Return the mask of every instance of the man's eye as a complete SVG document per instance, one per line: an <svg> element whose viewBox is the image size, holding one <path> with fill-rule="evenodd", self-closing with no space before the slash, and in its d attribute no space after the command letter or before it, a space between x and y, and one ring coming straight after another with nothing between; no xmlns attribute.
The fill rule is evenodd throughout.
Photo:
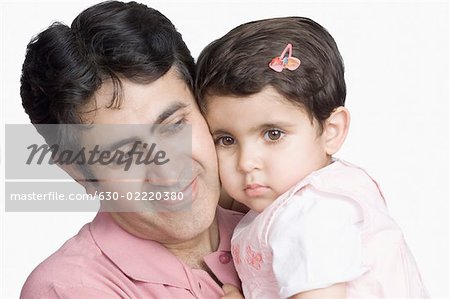
<svg viewBox="0 0 450 299"><path fill-rule="evenodd" d="M173 134L179 131L183 128L185 123L186 123L186 119L184 118L182 118L177 121L178 122L162 125L161 124L160 131L159 129L160 134L168 135Z"/></svg>
<svg viewBox="0 0 450 299"><path fill-rule="evenodd" d="M133 150L129 150L131 151L128 151L124 153L124 157L125 159L129 159L133 158L133 154L134 155L137 153Z"/></svg>
<svg viewBox="0 0 450 299"><path fill-rule="evenodd" d="M278 141L285 133L278 129L269 129L271 130L267 130L264 134L264 138L270 141Z"/></svg>
<svg viewBox="0 0 450 299"><path fill-rule="evenodd" d="M233 145L235 141L234 138L233 138L229 136L223 136L216 139L215 144L221 146L229 146Z"/></svg>
<svg viewBox="0 0 450 299"><path fill-rule="evenodd" d="M115 152L113 156L112 163L114 165L122 165L131 159L134 159L137 153L135 149L126 149L120 150L119 148L119 150Z"/></svg>

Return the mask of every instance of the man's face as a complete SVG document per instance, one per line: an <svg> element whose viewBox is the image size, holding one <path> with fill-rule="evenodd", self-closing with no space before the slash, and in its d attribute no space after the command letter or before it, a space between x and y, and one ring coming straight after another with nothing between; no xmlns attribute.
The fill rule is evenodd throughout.
<svg viewBox="0 0 450 299"><path fill-rule="evenodd" d="M149 144L154 142L157 148L166 146L167 157L170 158L170 167L166 165L132 165L128 171L122 171L123 177L118 178L118 169L113 165L90 165L90 171L99 181L96 185L96 190L113 192L123 199L145 195L149 199L148 193L154 192L154 200L160 191L169 191L184 195L186 205L175 204L175 209L171 209L174 205L173 201L141 201L137 203L157 207L151 212L136 211L132 212L111 212L112 216L123 228L140 237L154 240L163 243L176 243L183 240L188 240L207 229L212 223L219 196L219 185L217 163L214 145L206 123L199 111L192 94L175 70L171 69L167 74L150 84L138 84L122 78L122 103L120 109L107 108L112 99L113 85L109 82L105 82L95 95L97 110L85 115L88 122L97 125L123 125L124 130L119 129L99 137L94 140L103 147L106 143L120 145L120 150L124 152L131 148L136 141ZM176 149L177 140L181 142L175 131L184 127L192 131L192 137L189 133L189 150L171 151L166 145L171 144L172 149ZM146 137L145 130L139 133L127 132L129 124L144 125L139 127L150 128L155 125L159 128L165 128L163 132L157 130ZM131 141L125 141L131 137Z"/></svg>

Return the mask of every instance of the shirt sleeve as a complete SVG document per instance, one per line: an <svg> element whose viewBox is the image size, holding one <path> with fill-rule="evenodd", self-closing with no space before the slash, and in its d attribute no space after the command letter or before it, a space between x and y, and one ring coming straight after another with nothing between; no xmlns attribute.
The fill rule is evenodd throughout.
<svg viewBox="0 0 450 299"><path fill-rule="evenodd" d="M298 293L315 289L328 287L334 284L353 280L363 274L367 270L362 267L362 254L361 231L363 219L359 206L348 198L341 196L332 196L308 189L302 191L302 196L295 195L280 212L272 224L267 241L273 252L273 270L280 288L280 295L285 298Z"/></svg>

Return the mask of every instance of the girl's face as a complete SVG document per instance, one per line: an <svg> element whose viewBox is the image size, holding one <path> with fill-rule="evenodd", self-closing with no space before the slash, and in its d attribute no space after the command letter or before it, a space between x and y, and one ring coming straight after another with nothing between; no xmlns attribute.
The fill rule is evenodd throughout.
<svg viewBox="0 0 450 299"><path fill-rule="evenodd" d="M254 210L260 212L273 202L276 198L285 192L297 182L313 172L329 164L331 160L325 149L325 139L324 134L320 134L319 125L316 120L312 123L307 113L287 100L272 88L268 87L256 94L244 97L222 96L213 96L208 99L206 118L215 143L219 162L219 171L222 184L224 188L230 196Z"/></svg>

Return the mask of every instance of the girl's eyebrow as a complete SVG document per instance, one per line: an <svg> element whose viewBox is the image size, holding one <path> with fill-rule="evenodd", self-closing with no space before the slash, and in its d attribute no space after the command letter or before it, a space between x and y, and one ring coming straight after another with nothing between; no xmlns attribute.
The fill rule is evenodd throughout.
<svg viewBox="0 0 450 299"><path fill-rule="evenodd" d="M288 129L295 126L297 124L289 122L282 121L278 122L271 122L259 124L250 128L249 131L252 132L258 132L265 129L277 128L282 129ZM231 134L227 130L223 129L214 129L216 130L212 130L209 132L213 135L227 135Z"/></svg>
<svg viewBox="0 0 450 299"><path fill-rule="evenodd" d="M276 121L278 122L270 122L261 124L250 128L250 131L259 131L263 129L278 128L289 128L295 126L295 124L290 122L280 121Z"/></svg>
<svg viewBox="0 0 450 299"><path fill-rule="evenodd" d="M219 130L214 130L210 132L213 135L224 135L229 134L228 132L222 129L217 129Z"/></svg>

